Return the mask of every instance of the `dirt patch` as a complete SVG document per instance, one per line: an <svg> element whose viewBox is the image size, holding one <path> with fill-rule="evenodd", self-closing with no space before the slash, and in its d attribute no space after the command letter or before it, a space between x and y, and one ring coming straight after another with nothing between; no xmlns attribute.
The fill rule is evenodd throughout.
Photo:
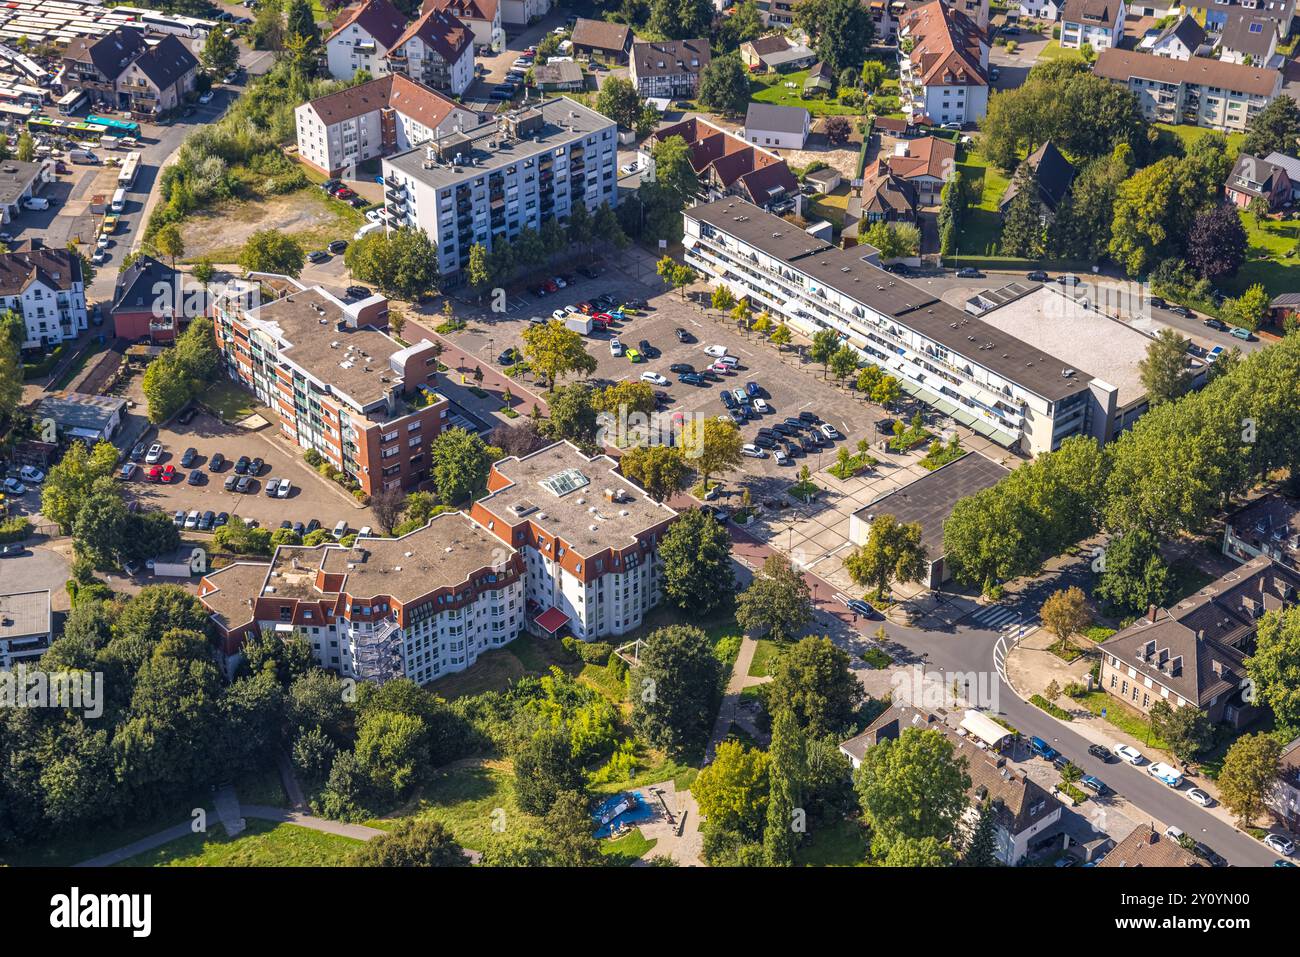
<svg viewBox="0 0 1300 957"><path fill-rule="evenodd" d="M335 209L313 190L301 190L295 193L253 201L236 201L196 213L187 218L183 226L187 258L206 256L220 262L231 261L250 236L259 230L270 229L299 238L311 245L324 245L319 241L337 238L349 239L363 218L353 210Z"/></svg>

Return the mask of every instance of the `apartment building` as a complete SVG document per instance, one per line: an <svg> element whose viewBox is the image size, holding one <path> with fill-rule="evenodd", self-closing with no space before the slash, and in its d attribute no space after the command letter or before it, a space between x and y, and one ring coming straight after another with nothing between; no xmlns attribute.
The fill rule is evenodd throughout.
<svg viewBox="0 0 1300 957"><path fill-rule="evenodd" d="M413 489L429 477L429 446L446 425L450 403L434 389L438 361L432 344L424 340L404 348L386 333L388 302L381 296L346 304L321 287L308 287L289 277L252 273L250 285L215 298L216 342L224 357L228 376L250 390L279 417L282 435L303 449L313 449L370 494L389 489Z"/></svg>
<svg viewBox="0 0 1300 957"><path fill-rule="evenodd" d="M46 349L75 338L89 327L81 260L76 254L64 249L45 248L23 252L0 253L0 311L12 311L23 318L24 336L21 349Z"/></svg>
<svg viewBox="0 0 1300 957"><path fill-rule="evenodd" d="M65 90L84 90L94 104L146 115L158 114L175 108L195 89L198 67L197 59L176 36L169 34L155 41L146 39L139 30L120 27L105 35L98 37L77 37L69 42L63 56Z"/></svg>
<svg viewBox="0 0 1300 957"><path fill-rule="evenodd" d="M406 30L409 21L387 0L365 0L346 15L325 40L327 65L330 76L338 80L351 80L358 70L365 70L373 77L380 77L390 72L386 56Z"/></svg>
<svg viewBox="0 0 1300 957"><path fill-rule="evenodd" d="M899 23L900 98L903 110L911 123L926 119L935 124L978 122L987 112L989 89L989 46L986 35L973 20L939 0L932 0L904 13Z"/></svg>
<svg viewBox="0 0 1300 957"><path fill-rule="evenodd" d="M893 704L879 716L864 732L840 744L840 751L848 757L854 769L859 767L870 749L886 741L896 741L909 729L937 731L952 744L954 760L964 760L971 783L967 791L968 806L961 817L966 827L974 827L986 803L993 811L995 853L999 862L1007 866L1016 866L1035 849L1051 839L1063 817L1063 805L1023 772L1009 764L1006 757L991 748L977 746L969 729L976 719L993 724L986 716L969 710L958 728L950 726L945 713L919 709L909 704Z"/></svg>
<svg viewBox="0 0 1300 957"><path fill-rule="evenodd" d="M268 631L284 636L298 634L310 642L317 664L352 679L381 682L402 676L423 684L471 666L481 653L502 647L519 635L524 623L524 566L520 555L461 512L436 515L428 525L399 538L358 537L350 548L332 544L278 547L269 562L238 562L205 575L199 585L199 598L211 613L225 655L234 655L248 635Z"/></svg>
<svg viewBox="0 0 1300 957"><path fill-rule="evenodd" d="M1246 675L1245 660L1253 653L1258 619L1268 611L1290 607L1295 604L1299 573L1263 555L1253 558L1170 609L1151 607L1145 615L1101 644L1101 685L1106 692L1146 714L1161 699L1173 707L1193 706L1205 712L1209 720L1243 728L1259 714L1251 696L1242 697Z"/></svg>
<svg viewBox="0 0 1300 957"><path fill-rule="evenodd" d="M1086 44L1096 51L1118 48L1123 37L1126 8L1124 0L1066 0L1062 13L1060 43L1062 48L1077 49Z"/></svg>
<svg viewBox="0 0 1300 957"><path fill-rule="evenodd" d="M300 105L295 110L299 155L307 163L331 176L350 172L354 179L356 165L371 159L406 150L437 137L464 129L475 129L487 116L460 106L458 102L402 74L392 74L335 92Z"/></svg>
<svg viewBox="0 0 1300 957"><path fill-rule="evenodd" d="M1279 494L1270 494L1260 498L1231 515L1226 521L1222 552L1239 563L1258 557L1270 558L1300 573L1300 504Z"/></svg>
<svg viewBox="0 0 1300 957"><path fill-rule="evenodd" d="M34 666L48 648L52 632L51 595L49 589L0 593L0 670L9 670L20 661Z"/></svg>
<svg viewBox="0 0 1300 957"><path fill-rule="evenodd" d="M1102 52L1093 67L1096 74L1126 86L1137 95L1145 117L1152 121L1203 126L1222 131L1241 131L1246 129L1251 119L1281 92L1283 79L1280 71L1200 57L1183 61L1110 48Z"/></svg>
<svg viewBox="0 0 1300 957"><path fill-rule="evenodd" d="M831 328L866 361L898 378L904 390L1002 445L1032 455L1055 448L1070 435L1092 435L1104 442L1112 435L1120 401L1118 389L1071 364L942 301L929 292L879 268L877 251L867 245L841 250L742 200L725 199L685 209L685 261L713 283L722 285L806 335Z"/></svg>
<svg viewBox="0 0 1300 957"><path fill-rule="evenodd" d="M675 136L682 137L690 151L692 167L699 177L703 195L709 199L737 196L764 208L800 210L802 198L797 180L784 159L768 149L714 125L701 117L690 117L678 123L660 128L643 141L638 151L638 164L644 180L651 181L655 175L653 145Z"/></svg>
<svg viewBox="0 0 1300 957"><path fill-rule="evenodd" d="M1267 18L1277 22L1279 36L1286 38L1290 34L1296 9L1296 0L1182 0L1174 6L1196 19L1205 29L1207 33L1217 36L1222 33L1230 20L1241 15Z"/></svg>
<svg viewBox="0 0 1300 957"><path fill-rule="evenodd" d="M421 7L421 14L436 10L452 16L472 31L474 49L485 52L498 52L504 49L506 40L502 24L502 8L499 0L424 0ZM540 4L535 0L525 0L536 9ZM516 7L516 15L524 12Z"/></svg>
<svg viewBox="0 0 1300 957"><path fill-rule="evenodd" d="M385 57L389 72L404 75L434 89L448 91L454 96L462 95L474 78L474 44L472 31L453 15L432 6L418 18L412 21L394 43Z"/></svg>
<svg viewBox="0 0 1300 957"><path fill-rule="evenodd" d="M565 223L575 203L584 203L590 211L617 203L617 127L615 122L567 98L559 97L497 115L497 121L447 136L384 159L385 221L390 226L422 229L436 242L440 272L449 282L457 282L475 243L490 249L497 238L513 239L525 226L537 230L548 217Z"/></svg>
<svg viewBox="0 0 1300 957"><path fill-rule="evenodd" d="M711 59L710 41L706 38L653 42L633 42L630 60L630 78L640 97L693 97L697 91L700 75Z"/></svg>
<svg viewBox="0 0 1300 957"><path fill-rule="evenodd" d="M621 635L638 627L660 598L661 572L656 546L678 513L664 504L654 502L643 490L616 472L617 463L606 455L587 457L571 444L562 441L523 457L509 457L494 464L488 479L488 494L474 503L470 516L498 539L519 552L526 570L525 596L529 629L539 634L556 635L563 629L584 640Z"/></svg>

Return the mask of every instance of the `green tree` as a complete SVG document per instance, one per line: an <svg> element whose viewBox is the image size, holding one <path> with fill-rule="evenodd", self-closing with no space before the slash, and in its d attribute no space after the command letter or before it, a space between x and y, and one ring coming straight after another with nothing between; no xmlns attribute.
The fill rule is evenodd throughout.
<svg viewBox="0 0 1300 957"><path fill-rule="evenodd" d="M743 460L741 449L744 443L740 431L733 422L720 420L713 417L695 418L686 424L681 437L681 445L688 463L700 477L701 484L707 487L712 476L726 473L738 467Z"/></svg>
<svg viewBox="0 0 1300 957"><path fill-rule="evenodd" d="M1041 209L1040 189L1037 172L1027 161L1020 165L1013 179L1013 185L1016 191L1003 217L1003 226L1001 236L1001 251L1004 255L1035 259L1043 255L1045 233Z"/></svg>
<svg viewBox="0 0 1300 957"><path fill-rule="evenodd" d="M185 251L185 246L183 238L177 225L173 224L166 224L154 234L153 244L161 254L168 257L173 268L177 258L183 256Z"/></svg>
<svg viewBox="0 0 1300 957"><path fill-rule="evenodd" d="M363 844L353 855L350 862L353 866L370 867L455 867L468 866L469 860L448 829L439 820L423 817L401 821L392 829Z"/></svg>
<svg viewBox="0 0 1300 957"><path fill-rule="evenodd" d="M441 499L448 504L460 503L481 492L486 486L487 475L496 456L495 450L488 446L479 435L457 426L440 432L430 446L430 477Z"/></svg>
<svg viewBox="0 0 1300 957"><path fill-rule="evenodd" d="M1148 346L1146 356L1139 363L1140 378L1152 406L1178 397L1190 390L1193 375L1187 366L1187 340L1176 330L1166 327L1160 329Z"/></svg>
<svg viewBox="0 0 1300 957"><path fill-rule="evenodd" d="M856 70L862 62L863 52L873 44L874 32L871 16L867 8L855 0L801 0L795 6L794 23L811 37L815 38L814 49L818 57L836 75L850 66Z"/></svg>
<svg viewBox="0 0 1300 957"><path fill-rule="evenodd" d="M919 841L929 838L946 845L953 839L960 816L967 806L966 790L972 785L964 759L955 759L953 745L937 730L908 727L895 739L887 739L869 749L854 776L854 782L865 818L872 831L872 852L877 858L884 859L894 844L901 840Z"/></svg>
<svg viewBox="0 0 1300 957"><path fill-rule="evenodd" d="M944 256L954 255L958 249L957 241L960 234L962 221L966 206L966 200L963 177L960 171L955 169L942 188L940 199L940 208L937 218L937 223L940 240L940 253ZM876 61L867 61L864 67Z"/></svg>
<svg viewBox="0 0 1300 957"><path fill-rule="evenodd" d="M796 570L786 558L775 554L768 556L759 572L748 587L737 596L736 620L748 634L764 634L778 642L789 641L812 620L813 611L809 588L800 571Z"/></svg>
<svg viewBox="0 0 1300 957"><path fill-rule="evenodd" d="M714 309L723 312L729 312L735 304L735 299L729 287L720 283L714 289L711 295L711 303Z"/></svg>
<svg viewBox="0 0 1300 957"><path fill-rule="evenodd" d="M227 75L238 66L239 52L233 40L222 30L211 30L207 36L199 58L202 65L210 74L220 77Z"/></svg>
<svg viewBox="0 0 1300 957"><path fill-rule="evenodd" d="M423 230L399 229L390 232L376 231L351 244L345 253L345 263L354 278L374 285L387 294L409 300L415 300L437 289L440 276L437 261L436 246Z"/></svg>
<svg viewBox="0 0 1300 957"><path fill-rule="evenodd" d="M653 747L683 753L703 745L711 731L720 689L721 674L720 665L704 632L692 626L673 625L650 632L638 652L638 663L631 671L629 681L632 699L632 725L639 737Z"/></svg>
<svg viewBox="0 0 1300 957"><path fill-rule="evenodd" d="M857 370L860 357L857 351L846 343L833 353L828 364L830 370L834 375L836 379L842 381L848 379Z"/></svg>
<svg viewBox="0 0 1300 957"><path fill-rule="evenodd" d="M1086 627L1091 620L1083 591L1075 585L1053 592L1044 602L1040 610L1040 617L1044 625L1062 641Z"/></svg>
<svg viewBox="0 0 1300 957"><path fill-rule="evenodd" d="M59 525L65 534L71 534L74 522L83 503L92 497L92 491L99 480L111 478L117 463L117 449L105 441L98 442L91 452L82 441L73 441L58 464L51 467L41 490L41 513L45 519Z"/></svg>
<svg viewBox="0 0 1300 957"><path fill-rule="evenodd" d="M523 332L524 354L531 367L546 377L549 391L553 394L559 379L575 373L590 374L596 370L596 360L587 350L583 336L556 320L542 324L531 324Z"/></svg>
<svg viewBox="0 0 1300 957"><path fill-rule="evenodd" d="M823 364L824 372L829 369L830 360L840 346L839 336L834 329L819 329L813 336L809 356L813 361Z"/></svg>
<svg viewBox="0 0 1300 957"><path fill-rule="evenodd" d="M711 110L728 115L737 115L745 111L750 99L750 86L747 72L737 53L713 58L700 73L698 97L700 103Z"/></svg>
<svg viewBox="0 0 1300 957"><path fill-rule="evenodd" d="M544 815L550 811L562 793L581 791L583 779L582 769L573 759L568 736L560 730L542 729L518 747L512 755L513 759L516 799L520 809L526 813Z"/></svg>
<svg viewBox="0 0 1300 957"><path fill-rule="evenodd" d="M277 230L267 229L257 231L250 235L239 255L238 264L248 272L264 272L287 275L296 278L301 274L305 256L301 246L295 239Z"/></svg>
<svg viewBox="0 0 1300 957"><path fill-rule="evenodd" d="M953 856L951 846L933 837L928 836L920 839L904 837L897 839L890 845L882 863L886 867L905 867L909 868L950 866Z"/></svg>
<svg viewBox="0 0 1300 957"><path fill-rule="evenodd" d="M625 128L633 129L637 124L642 107L642 102L630 80L622 77L609 76L600 86L595 103L595 110Z"/></svg>
<svg viewBox="0 0 1300 957"><path fill-rule="evenodd" d="M1153 732L1168 743L1171 751L1180 761L1188 762L1213 745L1215 733L1213 725L1203 711L1191 705L1174 708L1165 700L1159 698L1149 711Z"/></svg>
<svg viewBox="0 0 1300 957"><path fill-rule="evenodd" d="M550 415L545 424L545 432L552 440L568 439L583 448L595 447L598 433L598 421L591 388L582 383L576 383L556 391L549 405Z"/></svg>
<svg viewBox="0 0 1300 957"><path fill-rule="evenodd" d="M91 560L97 568L116 568L116 557L121 550L128 515L125 504L111 478L101 478L96 480L77 511L72 530L73 539L78 554Z"/></svg>
<svg viewBox="0 0 1300 957"><path fill-rule="evenodd" d="M746 747L739 741L727 740L719 744L714 760L700 772L692 788L702 817L708 821L710 826L734 833L751 840L757 839L764 825L770 790L769 772L770 758L767 753Z"/></svg>
<svg viewBox="0 0 1300 957"><path fill-rule="evenodd" d="M920 250L921 234L918 227L911 223L877 221L866 230L862 241L879 249L881 260L887 262L891 260L917 256Z"/></svg>
<svg viewBox="0 0 1300 957"><path fill-rule="evenodd" d="M806 774L806 746L805 737L792 712L786 708L780 708L773 717L771 744L769 748L769 795L763 841L764 847L764 861L767 866L793 866L794 852L803 828L796 829L796 807L803 816L802 782Z"/></svg>
<svg viewBox="0 0 1300 957"><path fill-rule="evenodd" d="M778 659L768 691L768 701L778 702L793 715L798 725L812 737L843 734L852 728L855 715L864 698L863 688L850 669L851 662L847 652L837 647L826 637L808 636L797 642L783 652Z"/></svg>
<svg viewBox="0 0 1300 957"><path fill-rule="evenodd" d="M892 515L884 514L876 517L871 526L866 543L854 550L844 561L844 568L858 585L873 586L873 595L884 598L891 580L905 583L921 581L927 574L927 555L921 540L921 527L919 523L901 523Z"/></svg>
<svg viewBox="0 0 1300 957"><path fill-rule="evenodd" d="M651 30L669 39L682 39L707 36L714 18L714 9L709 0L650 0L650 16L648 25Z"/></svg>
<svg viewBox="0 0 1300 957"><path fill-rule="evenodd" d="M1134 529L1113 538L1105 550L1103 568L1095 590L1096 596L1111 603L1118 610L1130 613L1144 612L1152 605L1163 607L1172 596L1174 582L1172 573L1160 554L1158 538L1146 529Z"/></svg>
<svg viewBox="0 0 1300 957"><path fill-rule="evenodd" d="M692 166L690 150L682 136L671 136L655 143L651 149L653 175L642 179L637 193L645 212L644 232L647 238L677 242L682 236L682 210L700 191L699 177Z"/></svg>
<svg viewBox="0 0 1300 957"><path fill-rule="evenodd" d="M1242 295L1224 303L1222 309L1224 317L1232 324L1250 330L1255 330L1268 314L1270 298L1264 286L1257 283L1250 285Z"/></svg>
<svg viewBox="0 0 1300 957"><path fill-rule="evenodd" d="M1244 828L1253 826L1256 819L1265 809L1267 796L1275 785L1280 772L1281 744L1273 737L1263 732L1239 737L1227 751L1217 782L1221 802L1238 819L1238 826Z"/></svg>
<svg viewBox="0 0 1300 957"><path fill-rule="evenodd" d="M1260 620L1256 637L1255 653L1245 661L1248 675L1259 699L1271 709L1279 725L1290 730L1300 730L1300 605L1287 608L1270 610Z"/></svg>
<svg viewBox="0 0 1300 957"><path fill-rule="evenodd" d="M778 349L782 349L792 341L793 335L788 326L782 321L774 330L769 338L772 343L778 346Z"/></svg>
<svg viewBox="0 0 1300 957"><path fill-rule="evenodd" d="M585 798L576 790L567 790L558 793L545 818L546 841L556 865L568 867L591 866L601 862L601 845L592 834L592 823Z"/></svg>
<svg viewBox="0 0 1300 957"><path fill-rule="evenodd" d="M16 146L16 156L19 161L29 163L34 161L35 157L36 145L34 140L29 132L25 131L20 133Z"/></svg>
<svg viewBox="0 0 1300 957"><path fill-rule="evenodd" d="M654 501L662 502L685 489L688 483L689 469L680 447L659 445L630 447L620 458L620 467L623 474L646 490Z"/></svg>
<svg viewBox="0 0 1300 957"><path fill-rule="evenodd" d="M1289 155L1294 155L1298 138L1300 138L1300 107L1293 97L1275 97L1266 107L1248 119L1246 137L1241 148L1242 153L1262 158L1273 152L1279 152Z"/></svg>
<svg viewBox="0 0 1300 957"><path fill-rule="evenodd" d="M466 270L466 278L471 287L480 297L492 282L493 277L489 261L489 254L485 246L479 243L471 244Z"/></svg>
<svg viewBox="0 0 1300 957"><path fill-rule="evenodd" d="M992 867L999 863L997 853L996 813L989 801L984 801L980 806L976 820L970 831L962 857L961 865L971 867Z"/></svg>
<svg viewBox="0 0 1300 957"><path fill-rule="evenodd" d="M726 529L717 522L711 513L692 508L682 512L660 540L659 555L662 562L662 587L665 597L679 608L705 617L734 600L735 578L731 560L731 539Z"/></svg>

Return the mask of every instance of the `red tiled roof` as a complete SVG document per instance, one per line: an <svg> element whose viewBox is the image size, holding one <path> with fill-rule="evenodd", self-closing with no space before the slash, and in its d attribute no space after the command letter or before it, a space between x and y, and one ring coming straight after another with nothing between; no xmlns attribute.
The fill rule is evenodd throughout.
<svg viewBox="0 0 1300 957"><path fill-rule="evenodd" d="M449 63L455 63L473 43L472 31L455 16L433 7L410 23L391 49L398 49L413 37L417 37L437 52Z"/></svg>
<svg viewBox="0 0 1300 957"><path fill-rule="evenodd" d="M984 38L977 25L962 13L951 9L941 0L933 0L903 15L901 29L914 43L910 56L914 71L924 85L987 85L988 81L981 66L981 44Z"/></svg>
<svg viewBox="0 0 1300 957"><path fill-rule="evenodd" d="M569 622L570 618L557 608L553 606L536 618L535 622L548 633L553 634Z"/></svg>
<svg viewBox="0 0 1300 957"><path fill-rule="evenodd" d="M366 0L362 4L345 13L343 17L336 22L336 27L327 39L332 39L348 27L354 24L363 30L386 49L391 48L403 32L407 24L406 18L387 0Z"/></svg>

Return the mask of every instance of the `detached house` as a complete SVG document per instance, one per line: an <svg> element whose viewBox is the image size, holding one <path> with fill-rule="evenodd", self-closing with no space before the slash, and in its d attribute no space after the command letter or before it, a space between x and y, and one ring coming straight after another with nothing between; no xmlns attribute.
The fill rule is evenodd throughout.
<svg viewBox="0 0 1300 957"><path fill-rule="evenodd" d="M1005 757L995 751L977 747L968 730L960 733L946 722L943 715L915 708L908 704L894 704L878 717L865 731L840 745L840 751L846 755L855 769L860 766L869 750L887 741L894 741L910 730L939 732L952 744L954 760L964 761L971 784L967 791L969 806L962 816L967 826L973 826L986 803L993 811L996 852L999 863L1014 867L1029 854L1032 848L1050 837L1050 831L1061 821L1064 806L1041 786L1008 763ZM961 726L968 729L974 715L988 723L988 718L976 712L968 712Z"/></svg>
<svg viewBox="0 0 1300 957"><path fill-rule="evenodd" d="M1069 191L1076 171L1049 139L1027 157L1025 163L1035 172L1038 183L1041 217L1048 222L1054 217L1059 205ZM1014 175L999 203L999 210L1004 216L1019 191L1019 185Z"/></svg>
<svg viewBox="0 0 1300 957"><path fill-rule="evenodd" d="M751 102L748 106L744 131L745 138L751 142L770 148L803 149L810 130L811 118L809 111L804 108Z"/></svg>
<svg viewBox="0 0 1300 957"><path fill-rule="evenodd" d="M69 44L64 56L65 87L85 91L93 103L113 109L128 110L136 114L154 115L175 109L195 87L198 65L196 58L177 37L169 34L152 44L146 42L138 31L121 28L99 38L77 38Z"/></svg>
<svg viewBox="0 0 1300 957"><path fill-rule="evenodd" d="M1111 850L1097 866L1102 867L1139 867L1154 868L1199 867L1205 866L1197 856L1173 839L1161 834L1149 823L1137 827Z"/></svg>
<svg viewBox="0 0 1300 957"><path fill-rule="evenodd" d="M142 31L125 28L119 28L101 37L76 37L68 43L63 58L65 90L78 89L86 93L92 104L118 108L117 79L129 64L145 50L145 44Z"/></svg>
<svg viewBox="0 0 1300 957"><path fill-rule="evenodd" d="M921 206L933 206L939 204L942 187L955 169L956 163L956 146L952 141L928 136L896 144L894 153L885 160L891 171L914 187Z"/></svg>
<svg viewBox="0 0 1300 957"><path fill-rule="evenodd" d="M0 253L0 311L12 311L22 318L24 331L21 349L45 349L75 338L87 329L87 311L81 261L79 256L65 249L49 248L24 252Z"/></svg>
<svg viewBox="0 0 1300 957"><path fill-rule="evenodd" d="M1258 619L1267 611L1289 607L1295 603L1300 574L1266 557L1254 558L1168 610L1151 606L1146 615L1101 644L1101 683L1106 692L1145 714L1161 699L1174 708L1192 706L1204 711L1210 720L1241 728L1257 716L1257 708L1242 696L1246 658L1253 653Z"/></svg>
<svg viewBox="0 0 1300 957"><path fill-rule="evenodd" d="M633 42L629 77L641 97L693 97L698 87L700 75L711 59L710 45L708 39L689 39L664 42Z"/></svg>
<svg viewBox="0 0 1300 957"><path fill-rule="evenodd" d="M451 14L433 7L410 23L394 43L386 57L390 72L404 75L434 89L447 91L456 96L463 94L473 80L474 68L474 40L470 29Z"/></svg>
<svg viewBox="0 0 1300 957"><path fill-rule="evenodd" d="M1225 184L1225 193L1229 201L1239 208L1246 208L1256 199L1262 199L1266 203L1268 211L1272 212L1292 202L1294 185L1285 169L1268 161L1242 152L1238 157Z"/></svg>
<svg viewBox="0 0 1300 957"><path fill-rule="evenodd" d="M1060 41L1061 48L1077 49L1087 43L1096 51L1118 47L1123 36L1126 9L1124 0L1067 0L1063 11Z"/></svg>
<svg viewBox="0 0 1300 957"><path fill-rule="evenodd" d="M332 78L339 80L350 80L358 70L366 70L375 78L389 73L389 67L386 57L406 29L408 21L388 0L366 0L359 6L354 8L338 24L325 41L328 69Z"/></svg>
<svg viewBox="0 0 1300 957"><path fill-rule="evenodd" d="M604 21L578 18L571 34L571 40L575 54L599 58L615 62L626 62L632 45L632 32L628 26Z"/></svg>
<svg viewBox="0 0 1300 957"><path fill-rule="evenodd" d="M155 344L173 342L188 321L198 315L207 313L206 294L200 290L186 288L184 284L186 277L173 268L145 254L141 254L126 268L119 272L109 313L115 335L131 342L145 341Z"/></svg>
<svg viewBox="0 0 1300 957"><path fill-rule="evenodd" d="M905 14L900 23L900 96L903 111L911 122L950 123L966 124L978 121L986 113L989 93L988 65L989 47L985 33L963 13L951 9L940 0L931 0ZM910 52L904 52L903 41L911 41Z"/></svg>
<svg viewBox="0 0 1300 957"><path fill-rule="evenodd" d="M637 159L646 176L653 176L654 165L652 153L653 144L679 135L688 145L692 167L699 177L703 192L710 200L729 195L737 196L764 208L792 204L797 206L801 198L798 181L783 159L766 148L749 142L698 117L693 117L679 123L659 129L643 142Z"/></svg>
<svg viewBox="0 0 1300 957"><path fill-rule="evenodd" d="M501 51L505 45L505 35L502 25L501 7L498 0L424 0L420 10L422 14L435 10L449 14L472 31L474 47L478 50Z"/></svg>
<svg viewBox="0 0 1300 957"><path fill-rule="evenodd" d="M1267 67L1273 66L1279 38L1279 26L1277 20L1263 16L1254 16L1251 11L1234 11L1224 24L1218 44L1219 58L1225 62L1238 63Z"/></svg>
<svg viewBox="0 0 1300 957"><path fill-rule="evenodd" d="M1151 46L1150 52L1156 56L1185 61L1196 55L1198 50L1206 43L1206 35L1202 27L1191 16L1183 16L1160 33Z"/></svg>

